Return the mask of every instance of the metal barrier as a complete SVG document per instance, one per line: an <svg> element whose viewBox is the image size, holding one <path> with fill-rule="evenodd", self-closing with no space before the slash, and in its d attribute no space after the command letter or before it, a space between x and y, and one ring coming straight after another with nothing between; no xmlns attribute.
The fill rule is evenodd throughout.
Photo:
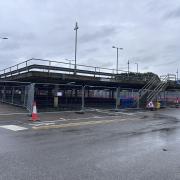
<svg viewBox="0 0 180 180"><path fill-rule="evenodd" d="M85 85L85 86L69 84L52 84L36 83L35 86L35 100L37 104L37 108L41 111L72 110L83 110L86 108L103 108L107 109L124 108L125 106L123 103L121 105L120 101L122 102L124 98L125 99L134 101L131 107L136 107L136 102L138 98L138 90L132 89L120 89L119 93L117 92L118 88L117 87L99 86L91 86Z"/></svg>
<svg viewBox="0 0 180 180"><path fill-rule="evenodd" d="M34 85L32 84L26 85L28 84L17 85L16 86L14 82L9 82L8 85L4 84L5 85L0 85L0 102L5 103L11 104L17 106L19 106L25 108L31 113L32 111L32 106L34 99Z"/></svg>
<svg viewBox="0 0 180 180"><path fill-rule="evenodd" d="M36 84L35 85L35 99L37 103L37 106L40 111L59 110L84 110L84 108L115 108L116 101L116 97L115 94L116 88L114 87L91 86L85 86L69 84L44 84L38 83Z"/></svg>
<svg viewBox="0 0 180 180"><path fill-rule="evenodd" d="M69 63L57 61L48 60L32 58L33 59L30 59L10 67L0 70L0 78L5 78L13 76L27 72L32 71L40 71L50 73L60 73L62 72L66 74L74 74L76 69L72 68L76 65L70 62ZM90 66L77 64L76 74L87 75L93 76L96 77L96 76L101 77L108 77L110 78L116 75L115 70L116 69L114 69L99 67ZM127 73L127 71L122 70L118 70L118 74L123 73Z"/></svg>

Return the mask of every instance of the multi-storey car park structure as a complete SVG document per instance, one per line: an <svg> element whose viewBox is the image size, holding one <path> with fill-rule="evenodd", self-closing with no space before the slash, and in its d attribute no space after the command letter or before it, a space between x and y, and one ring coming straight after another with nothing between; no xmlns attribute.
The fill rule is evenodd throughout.
<svg viewBox="0 0 180 180"><path fill-rule="evenodd" d="M7 68L0 71L0 101L26 107L31 113L33 101L36 101L38 109L43 111L46 110L56 110L79 109L83 110L84 108L97 107L115 108L128 107L145 107L148 101L162 100L164 103L177 101L180 96L179 90L180 86L175 75L171 74L159 77L155 74L151 73L134 73L120 70L117 72L113 69L112 69L81 65L76 65L76 72L74 68L74 64L56 61L39 59L32 58L23 62Z"/></svg>

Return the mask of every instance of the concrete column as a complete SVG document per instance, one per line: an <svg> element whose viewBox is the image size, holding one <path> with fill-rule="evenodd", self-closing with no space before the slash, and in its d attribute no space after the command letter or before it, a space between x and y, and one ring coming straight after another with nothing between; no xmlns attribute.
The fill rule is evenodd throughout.
<svg viewBox="0 0 180 180"><path fill-rule="evenodd" d="M140 106L140 94L138 90L137 104L137 107L139 110Z"/></svg>
<svg viewBox="0 0 180 180"><path fill-rule="evenodd" d="M14 101L14 87L12 87L12 102L11 102L13 105Z"/></svg>
<svg viewBox="0 0 180 180"><path fill-rule="evenodd" d="M24 102L25 95L24 97L24 95L25 91L24 93L23 88L20 89L21 93L21 104L25 103Z"/></svg>
<svg viewBox="0 0 180 180"><path fill-rule="evenodd" d="M59 86L57 85L55 85L54 92L54 108L57 108L59 103L59 99L57 95L58 89L59 91Z"/></svg>
<svg viewBox="0 0 180 180"><path fill-rule="evenodd" d="M82 86L82 106L81 110L84 111L85 101L84 102L85 96L84 97L85 94L85 86Z"/></svg>
<svg viewBox="0 0 180 180"><path fill-rule="evenodd" d="M116 111L119 107L120 103L120 87L117 87L116 90Z"/></svg>
<svg viewBox="0 0 180 180"><path fill-rule="evenodd" d="M4 91L2 98L2 102L5 102L6 94L6 87L4 85L3 93Z"/></svg>
<svg viewBox="0 0 180 180"><path fill-rule="evenodd" d="M54 107L57 108L59 103L58 98L57 96L54 96Z"/></svg>

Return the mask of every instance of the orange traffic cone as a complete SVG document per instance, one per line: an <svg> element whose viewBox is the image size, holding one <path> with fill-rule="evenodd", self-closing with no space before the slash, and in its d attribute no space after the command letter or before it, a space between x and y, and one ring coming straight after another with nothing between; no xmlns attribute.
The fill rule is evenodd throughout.
<svg viewBox="0 0 180 180"><path fill-rule="evenodd" d="M39 119L37 112L36 103L34 100L33 106L33 110L31 118L32 121L38 121Z"/></svg>

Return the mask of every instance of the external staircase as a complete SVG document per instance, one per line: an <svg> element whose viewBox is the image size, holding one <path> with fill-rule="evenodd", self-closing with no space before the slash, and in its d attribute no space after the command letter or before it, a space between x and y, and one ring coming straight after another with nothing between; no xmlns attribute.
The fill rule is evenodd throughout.
<svg viewBox="0 0 180 180"><path fill-rule="evenodd" d="M150 80L143 88L139 90L139 94L138 107L145 108L148 102L153 101L155 100L160 92L165 91L168 85L169 80L173 77L171 76L168 74L169 75L161 76L160 78L154 75Z"/></svg>

